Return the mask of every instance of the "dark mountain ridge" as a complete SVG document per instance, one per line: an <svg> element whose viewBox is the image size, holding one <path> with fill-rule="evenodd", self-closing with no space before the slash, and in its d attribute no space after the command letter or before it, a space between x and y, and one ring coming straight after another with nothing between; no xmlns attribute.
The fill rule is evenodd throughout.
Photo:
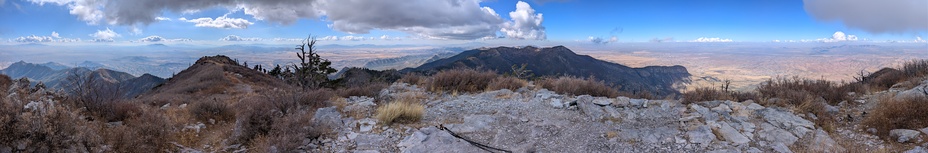
<svg viewBox="0 0 928 153"><path fill-rule="evenodd" d="M402 72L417 72L430 74L443 70L457 68L475 68L493 70L499 73L511 73L513 65L527 64L526 68L536 76L564 76L593 77L626 92L639 92L644 91L659 95L680 94L674 87L679 83L689 82L690 75L684 66L651 66L639 68L634 68L593 58L587 55L579 55L564 46L558 46L547 48L540 48L529 46L520 48L508 47L484 48L466 51L451 57L424 64L418 67L403 69Z"/></svg>
<svg viewBox="0 0 928 153"><path fill-rule="evenodd" d="M166 81L165 79L147 74L139 77L123 72L100 68L100 69L93 70L83 67L68 68L57 70L41 64L37 64L21 61L15 63L4 69L0 70L0 74L5 74L12 78L29 78L34 85L41 81L46 87L54 89L64 89L69 83L68 77L76 74L80 76L90 76L106 83L119 86L126 97L132 97L145 92Z"/></svg>

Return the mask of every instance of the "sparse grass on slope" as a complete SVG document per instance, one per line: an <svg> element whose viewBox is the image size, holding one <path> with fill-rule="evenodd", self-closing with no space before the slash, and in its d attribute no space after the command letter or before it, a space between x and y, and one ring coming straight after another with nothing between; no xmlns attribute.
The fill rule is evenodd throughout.
<svg viewBox="0 0 928 153"><path fill-rule="evenodd" d="M425 112L425 106L420 103L418 97L407 96L398 98L392 102L378 107L375 113L375 117L382 123L387 125L391 124L395 122L407 123L411 122L415 122L421 119Z"/></svg>
<svg viewBox="0 0 928 153"><path fill-rule="evenodd" d="M470 92L476 92L483 91L488 86L490 82L498 76L495 72L485 71L480 71L473 69L453 69L439 72L432 76L426 85L429 90L435 92L447 91Z"/></svg>
<svg viewBox="0 0 928 153"><path fill-rule="evenodd" d="M487 90L493 90L508 89L514 91L520 88L524 87L528 85L528 82L524 80L514 77L505 76L501 76L494 79L489 84L487 88Z"/></svg>
<svg viewBox="0 0 928 153"><path fill-rule="evenodd" d="M889 95L880 97L879 102L871 111L870 115L863 121L863 124L877 129L877 135L887 138L890 130L897 129L916 129L928 127L928 99L913 97L901 97L897 98Z"/></svg>
<svg viewBox="0 0 928 153"><path fill-rule="evenodd" d="M619 92L613 88L607 86L604 82L593 79L585 79L573 77L561 77L557 78L547 78L535 81L536 85L546 89L554 91L558 93L564 94L579 95L586 95L608 97L615 97L619 96Z"/></svg>

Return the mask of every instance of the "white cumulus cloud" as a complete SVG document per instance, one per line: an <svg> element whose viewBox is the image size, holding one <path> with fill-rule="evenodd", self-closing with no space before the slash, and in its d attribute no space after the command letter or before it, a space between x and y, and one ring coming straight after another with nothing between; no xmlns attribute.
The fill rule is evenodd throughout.
<svg viewBox="0 0 928 153"><path fill-rule="evenodd" d="M155 19L159 21L172 21L172 19L165 17L156 17Z"/></svg>
<svg viewBox="0 0 928 153"><path fill-rule="evenodd" d="M589 39L589 41L595 44L606 44L616 42L618 41L618 38L615 36L610 37L609 39L605 39L601 37L595 37L591 36L587 39Z"/></svg>
<svg viewBox="0 0 928 153"><path fill-rule="evenodd" d="M715 38L701 37L697 39L690 42L733 42L733 40L729 39Z"/></svg>
<svg viewBox="0 0 928 153"><path fill-rule="evenodd" d="M242 18L228 18L226 14L222 16L215 19L209 18L201 18L186 20L188 19L183 18L180 20L186 22L195 23L195 27L208 27L212 28L233 29L231 28L240 29L245 29L250 25L255 24L254 23Z"/></svg>
<svg viewBox="0 0 928 153"><path fill-rule="evenodd" d="M105 29L107 30L99 30L95 33L89 35L94 38L93 41L96 42L113 42L114 40L114 38L121 36L121 35L115 32L108 28Z"/></svg>
<svg viewBox="0 0 928 153"><path fill-rule="evenodd" d="M16 42L29 43L34 43L55 42L77 42L82 41L78 38L67 38L61 37L59 33L53 31L50 36L39 36L35 35L16 37L18 38L16 38L12 40Z"/></svg>
<svg viewBox="0 0 928 153"><path fill-rule="evenodd" d="M31 43L46 42L52 42L54 39L52 37L46 36L42 36L30 35L32 36L19 37L14 40L17 42Z"/></svg>
<svg viewBox="0 0 928 153"><path fill-rule="evenodd" d="M164 38L160 36L154 35L139 39L137 42L178 42L193 41L190 39L184 38L170 39Z"/></svg>
<svg viewBox="0 0 928 153"><path fill-rule="evenodd" d="M543 20L543 17L541 13L536 14L535 11L529 4L522 1L518 1L516 6L516 10L509 13L510 17L513 20L503 24L501 31L509 38L516 39L521 39L546 40L545 27L541 25Z"/></svg>
<svg viewBox="0 0 928 153"><path fill-rule="evenodd" d="M924 0L803 0L804 8L809 15L820 21L838 21L849 27L862 29L874 33L891 33L920 32L928 31L928 12L925 11L928 6L928 1Z"/></svg>
<svg viewBox="0 0 928 153"><path fill-rule="evenodd" d="M225 37L218 39L221 41L260 41L263 39L259 38L250 38L242 37L234 35L229 35Z"/></svg>
<svg viewBox="0 0 928 153"><path fill-rule="evenodd" d="M823 42L834 42L853 41L857 41L858 39L859 38L855 35L845 34L844 32L840 31L836 31L832 36L831 38L821 38L816 40L816 41Z"/></svg>

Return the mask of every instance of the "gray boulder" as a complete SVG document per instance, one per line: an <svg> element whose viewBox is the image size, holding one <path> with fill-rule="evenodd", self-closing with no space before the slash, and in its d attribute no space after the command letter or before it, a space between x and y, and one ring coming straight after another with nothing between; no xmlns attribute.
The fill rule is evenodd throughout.
<svg viewBox="0 0 928 153"><path fill-rule="evenodd" d="M599 121L603 119L604 119L605 112L601 107L597 105L592 102L592 97L591 97L587 95L582 95L584 96L579 96L577 102L578 107L582 112L585 115L591 120L595 121Z"/></svg>
<svg viewBox="0 0 928 153"><path fill-rule="evenodd" d="M815 127L813 123L787 111L783 110L775 109L771 108L767 108L758 111L758 115L763 117L770 124L782 129L789 131L798 137L802 138Z"/></svg>
<svg viewBox="0 0 928 153"><path fill-rule="evenodd" d="M800 138L798 138L789 132L785 130L776 127L768 123L762 123L760 126L760 130L756 131L757 136L763 140L775 143L780 143L788 145L791 145L795 143Z"/></svg>
<svg viewBox="0 0 928 153"><path fill-rule="evenodd" d="M614 106L617 107L626 107L630 105L630 101L631 99L627 97L617 97L613 103Z"/></svg>
<svg viewBox="0 0 928 153"><path fill-rule="evenodd" d="M912 149L908 150L902 153L928 153L928 149L925 148L920 146L917 146Z"/></svg>
<svg viewBox="0 0 928 153"><path fill-rule="evenodd" d="M690 143L701 144L710 144L716 137L712 132L710 127L706 125L701 125L703 126L698 126L692 130L686 132L686 135L689 140Z"/></svg>
<svg viewBox="0 0 928 153"><path fill-rule="evenodd" d="M889 132L891 138L896 139L896 141L901 143L910 142L914 142L917 137L919 136L920 132L918 131L906 129L894 129Z"/></svg>
<svg viewBox="0 0 928 153"><path fill-rule="evenodd" d="M750 142L750 139L749 139L742 134L737 130L731 127L728 123L724 122L721 122L713 126L716 126L714 130L726 140L726 141L731 142L735 144L744 144Z"/></svg>

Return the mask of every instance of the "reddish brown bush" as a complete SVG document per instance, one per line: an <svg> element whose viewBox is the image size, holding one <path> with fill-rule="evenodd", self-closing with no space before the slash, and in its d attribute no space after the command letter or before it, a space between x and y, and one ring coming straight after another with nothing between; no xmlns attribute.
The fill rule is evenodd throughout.
<svg viewBox="0 0 928 153"><path fill-rule="evenodd" d="M501 76L494 79L489 84L487 88L487 90L493 90L508 89L514 91L520 88L524 87L528 85L528 82L524 80L515 77Z"/></svg>
<svg viewBox="0 0 928 153"><path fill-rule="evenodd" d="M259 148L269 149L272 146L281 152L292 152L297 151L298 147L302 144L303 139L307 138L314 139L323 135L329 129L314 125L310 122L312 119L312 114L292 114L281 118L277 118L272 125L270 130L266 135L261 138L266 139L262 141L253 141L252 144L257 149L255 150L268 151Z"/></svg>
<svg viewBox="0 0 928 153"><path fill-rule="evenodd" d="M907 98L895 98L891 96L884 96L879 99L879 103L871 111L870 115L864 119L863 124L877 129L877 135L887 138L889 131L895 129L915 129L928 127L928 103L928 99L911 97Z"/></svg>
<svg viewBox="0 0 928 153"><path fill-rule="evenodd" d="M685 92L683 95L683 103L686 104L703 101L722 100L728 100L742 102L740 101L752 100L756 99L757 95L753 93L749 92L741 92L731 91L727 92L714 88L697 88L696 90Z"/></svg>
<svg viewBox="0 0 928 153"><path fill-rule="evenodd" d="M131 118L125 121L123 125L106 130L105 138L107 143L110 144L115 152L132 152L140 150L163 150L170 147L170 128L164 115L157 111L145 110L136 118Z"/></svg>
<svg viewBox="0 0 928 153"><path fill-rule="evenodd" d="M304 93L304 98L301 103L301 104L309 108L309 110L314 110L318 108L328 107L329 105L330 104L326 102L331 98L336 96L336 93L330 89L319 89L315 90L311 90Z"/></svg>
<svg viewBox="0 0 928 153"><path fill-rule="evenodd" d="M140 113L143 106L141 104L134 102L114 102L108 104L111 110L106 112L110 113L106 116L107 121L121 121L139 116Z"/></svg>
<svg viewBox="0 0 928 153"><path fill-rule="evenodd" d="M791 79L787 78L772 79L762 83L756 90L765 98L777 98L789 105L799 106L806 100L812 98L812 99L822 97L828 104L835 105L841 101L852 100L854 99L846 93L853 92L851 88L832 82L824 80L814 80L795 77Z"/></svg>
<svg viewBox="0 0 928 153"><path fill-rule="evenodd" d="M353 87L343 88L337 90L338 96L341 97L360 96L375 97L379 96L381 90L389 86L387 83L381 82L373 82L369 84L364 86Z"/></svg>
<svg viewBox="0 0 928 153"><path fill-rule="evenodd" d="M601 96L608 97L615 97L619 96L619 92L615 89L608 86L602 81L598 81L594 79L586 79L571 77L560 77L558 78L547 78L536 81L535 80L535 84L543 88L557 92L562 94L581 95Z"/></svg>
<svg viewBox="0 0 928 153"><path fill-rule="evenodd" d="M427 83L427 78L424 76L420 74L416 73L407 73L398 80L396 81L399 82L406 83L412 85L421 85Z"/></svg>
<svg viewBox="0 0 928 153"><path fill-rule="evenodd" d="M240 127L235 127L242 131L240 135L232 140L240 143L247 143L258 136L267 134L270 130L275 118L282 116L281 112L276 110L276 108L262 101L252 101L241 103L236 108L243 108L237 115L237 121Z"/></svg>
<svg viewBox="0 0 928 153"><path fill-rule="evenodd" d="M928 76L928 60L924 59L920 60L913 60L905 63L901 69L902 72L909 78L916 78L921 77Z"/></svg>
<svg viewBox="0 0 928 153"><path fill-rule="evenodd" d="M498 76L495 72L485 71L480 71L473 69L453 69L439 72L432 76L426 85L430 91L448 91L471 92L483 91L489 84L492 80Z"/></svg>
<svg viewBox="0 0 928 153"><path fill-rule="evenodd" d="M215 100L208 100L204 101L198 102L192 105L189 111L196 119L202 122L207 122L211 119L220 122L227 122L233 120L235 116L235 112L226 102Z"/></svg>
<svg viewBox="0 0 928 153"><path fill-rule="evenodd" d="M12 80L9 76L1 74L0 75L0 92L8 92L5 90L8 90L10 86L11 84L12 86Z"/></svg>

